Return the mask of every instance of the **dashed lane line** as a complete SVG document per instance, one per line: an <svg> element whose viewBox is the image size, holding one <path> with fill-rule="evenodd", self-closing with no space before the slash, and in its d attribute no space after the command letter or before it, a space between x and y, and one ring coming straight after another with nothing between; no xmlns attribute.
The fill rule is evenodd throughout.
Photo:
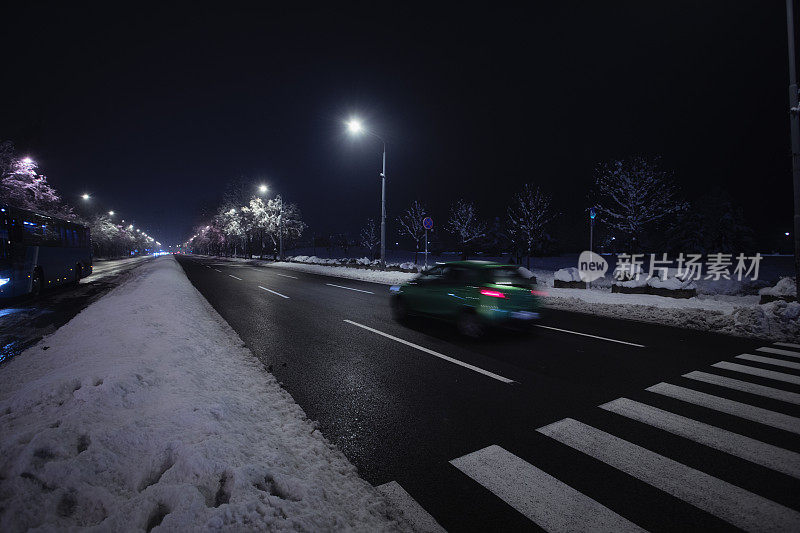
<svg viewBox="0 0 800 533"><path fill-rule="evenodd" d="M291 297L282 294L278 292L267 288L262 286L257 286L261 289L281 297L285 299L289 299Z"/></svg>
<svg viewBox="0 0 800 533"><path fill-rule="evenodd" d="M502 376L478 367L439 353L435 351L383 332L359 323L346 319L343 321L348 323L398 342L429 354L454 364L458 365L502 382L507 384L514 383L514 381Z"/></svg>
<svg viewBox="0 0 800 533"><path fill-rule="evenodd" d="M328 283L326 283L326 285L343 289L365 293L372 294L375 292L359 289Z"/></svg>
<svg viewBox="0 0 800 533"><path fill-rule="evenodd" d="M576 335L584 336L607 341L612 342L628 345L641 348L645 348L645 345L604 337L558 328L555 327L537 324L537 327L543 328Z"/></svg>

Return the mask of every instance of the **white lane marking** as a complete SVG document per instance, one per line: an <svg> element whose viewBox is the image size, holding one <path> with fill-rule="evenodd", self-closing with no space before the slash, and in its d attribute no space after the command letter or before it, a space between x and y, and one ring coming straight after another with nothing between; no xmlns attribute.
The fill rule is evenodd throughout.
<svg viewBox="0 0 800 533"><path fill-rule="evenodd" d="M424 347L375 329L353 321L346 319L343 321L348 323L406 345L414 348L444 360L474 371L502 382L505 383L514 383L514 381L499 375L475 366L450 357Z"/></svg>
<svg viewBox="0 0 800 533"><path fill-rule="evenodd" d="M450 461L452 465L493 493L536 524L547 531L591 532L596 531L645 531L636 525L580 492L497 445L493 445Z"/></svg>
<svg viewBox="0 0 800 533"><path fill-rule="evenodd" d="M793 348L800 349L800 344L783 342L776 342L775 345Z"/></svg>
<svg viewBox="0 0 800 533"><path fill-rule="evenodd" d="M760 347L755 350L763 352L800 358L800 352L781 349L769 347Z"/></svg>
<svg viewBox="0 0 800 533"><path fill-rule="evenodd" d="M375 294L374 293L370 291L353 288L334 284L328 283L326 283L326 285L343 289L371 294Z"/></svg>
<svg viewBox="0 0 800 533"><path fill-rule="evenodd" d="M744 530L751 531L797 531L800 526L800 513L717 478L573 419L568 418L538 429L537 431L587 455L605 463Z"/></svg>
<svg viewBox="0 0 800 533"><path fill-rule="evenodd" d="M735 358L740 359L778 366L799 370L800 370L800 363L793 362L772 358L764 357L756 355L748 354L741 354Z"/></svg>
<svg viewBox="0 0 800 533"><path fill-rule="evenodd" d="M538 324L535 326L542 328L553 330L566 333L589 337L612 342L643 348L646 346L634 343L615 339L578 332L554 327L543 325Z"/></svg>
<svg viewBox="0 0 800 533"><path fill-rule="evenodd" d="M645 390L704 407L790 432L800 434L800 418L791 416L712 395L662 382Z"/></svg>
<svg viewBox="0 0 800 533"><path fill-rule="evenodd" d="M396 481L392 481L376 487L387 499L403 512L403 516L410 522L414 530L425 533L446 533L446 530L406 491Z"/></svg>
<svg viewBox="0 0 800 533"><path fill-rule="evenodd" d="M214 269L214 270L221 273L221 271L215 268Z"/></svg>
<svg viewBox="0 0 800 533"><path fill-rule="evenodd" d="M283 274L276 272L275 273L275 274L280 276L295 279L299 279L298 277L289 275Z"/></svg>
<svg viewBox="0 0 800 533"><path fill-rule="evenodd" d="M620 398L611 402L598 406L601 408L623 416L658 428L751 462L800 479L800 454L771 445L748 437L664 410L625 398Z"/></svg>
<svg viewBox="0 0 800 533"><path fill-rule="evenodd" d="M228 274L229 276L238 280L242 280L242 278L240 278L231 274Z"/></svg>
<svg viewBox="0 0 800 533"><path fill-rule="evenodd" d="M273 290L266 288L262 286L258 286L259 288L263 290L279 296L286 299L289 299L289 296L284 295Z"/></svg>
<svg viewBox="0 0 800 533"><path fill-rule="evenodd" d="M749 366L726 362L722 361L711 365L712 367L724 369L753 375L781 381L794 384L800 384L800 376L793 375Z"/></svg>
<svg viewBox="0 0 800 533"><path fill-rule="evenodd" d="M800 405L800 394L757 384L717 375L698 371L693 371L683 375L683 377L745 392L799 405Z"/></svg>

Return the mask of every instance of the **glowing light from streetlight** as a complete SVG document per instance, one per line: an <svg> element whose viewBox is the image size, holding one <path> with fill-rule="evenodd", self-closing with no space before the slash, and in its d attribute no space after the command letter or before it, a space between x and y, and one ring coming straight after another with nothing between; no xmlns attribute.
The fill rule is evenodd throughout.
<svg viewBox="0 0 800 533"><path fill-rule="evenodd" d="M363 132L363 125L359 119L354 118L346 122L346 127L347 125L348 131L352 134L358 134Z"/></svg>
<svg viewBox="0 0 800 533"><path fill-rule="evenodd" d="M87 193L85 193L81 196L83 200L89 200L91 198L89 194Z"/></svg>
<svg viewBox="0 0 800 533"><path fill-rule="evenodd" d="M115 212L112 210L108 212L109 217L110 216L114 216Z"/></svg>
<svg viewBox="0 0 800 533"><path fill-rule="evenodd" d="M259 193L264 194L268 192L268 188L267 185L263 184L262 184L258 186Z"/></svg>
<svg viewBox="0 0 800 533"><path fill-rule="evenodd" d="M26 157L22 159L22 162L28 165L32 164L34 163L33 159L29 157Z"/></svg>

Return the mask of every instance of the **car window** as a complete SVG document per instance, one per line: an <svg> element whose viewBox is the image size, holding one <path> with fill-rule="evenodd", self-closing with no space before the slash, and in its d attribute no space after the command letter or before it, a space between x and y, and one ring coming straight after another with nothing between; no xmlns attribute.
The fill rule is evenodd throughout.
<svg viewBox="0 0 800 533"><path fill-rule="evenodd" d="M443 275L443 266L437 266L429 269L421 273L418 279L427 281L428 280L441 279Z"/></svg>
<svg viewBox="0 0 800 533"><path fill-rule="evenodd" d="M490 270L491 282L502 285L528 286L530 282L520 271L519 267L499 267Z"/></svg>
<svg viewBox="0 0 800 533"><path fill-rule="evenodd" d="M474 268L460 267L453 267L450 271L449 276L447 276L448 280L462 284L478 284L478 273Z"/></svg>

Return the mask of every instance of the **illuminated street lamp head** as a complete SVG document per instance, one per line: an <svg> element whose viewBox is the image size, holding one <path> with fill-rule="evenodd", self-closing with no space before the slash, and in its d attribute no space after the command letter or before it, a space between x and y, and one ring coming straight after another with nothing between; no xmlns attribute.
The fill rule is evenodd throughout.
<svg viewBox="0 0 800 533"><path fill-rule="evenodd" d="M363 126L360 120L354 118L346 122L346 127L347 125L348 131L352 134L359 134L363 132Z"/></svg>
<svg viewBox="0 0 800 533"><path fill-rule="evenodd" d="M258 188L260 194L264 194L268 192L268 188L265 184L261 184Z"/></svg>
<svg viewBox="0 0 800 533"><path fill-rule="evenodd" d="M83 200L88 200L90 199L90 195L87 193L85 193L81 196Z"/></svg>
<svg viewBox="0 0 800 533"><path fill-rule="evenodd" d="M26 157L22 159L22 162L29 165L34 163L33 159L29 157Z"/></svg>
<svg viewBox="0 0 800 533"><path fill-rule="evenodd" d="M115 212L112 210L108 212L109 217L110 216L114 216Z"/></svg>

